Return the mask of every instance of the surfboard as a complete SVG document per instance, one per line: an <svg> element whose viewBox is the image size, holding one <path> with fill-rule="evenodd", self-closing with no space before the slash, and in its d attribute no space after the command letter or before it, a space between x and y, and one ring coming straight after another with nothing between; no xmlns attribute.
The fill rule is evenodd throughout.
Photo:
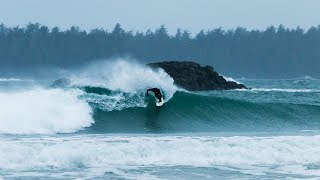
<svg viewBox="0 0 320 180"><path fill-rule="evenodd" d="M155 98L156 100L156 106L161 106L165 103L164 102L163 98L161 98L161 102L159 102L157 98Z"/></svg>

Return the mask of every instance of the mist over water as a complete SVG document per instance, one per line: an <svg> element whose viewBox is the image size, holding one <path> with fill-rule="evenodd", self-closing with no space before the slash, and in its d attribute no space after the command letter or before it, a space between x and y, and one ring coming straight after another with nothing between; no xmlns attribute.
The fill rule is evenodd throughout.
<svg viewBox="0 0 320 180"><path fill-rule="evenodd" d="M27 179L34 178L70 179L83 177L109 179L256 179L320 178L320 161L318 157L320 128L320 80L310 77L305 77L290 79L245 79L229 78L230 81L240 81L252 89L244 90L189 92L175 86L173 79L160 69L153 69L141 64L119 59L114 61L93 63L85 67L64 71L62 77L70 79L71 85L60 88L51 88L52 81L34 78L0 77L0 174L4 179L17 178ZM159 87L164 94L165 104L160 108L155 106L155 97L145 95L147 88Z"/></svg>

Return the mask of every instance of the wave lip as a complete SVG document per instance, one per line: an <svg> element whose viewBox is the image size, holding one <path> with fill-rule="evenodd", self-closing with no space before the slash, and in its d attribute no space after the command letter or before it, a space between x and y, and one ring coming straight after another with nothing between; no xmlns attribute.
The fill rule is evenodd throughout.
<svg viewBox="0 0 320 180"><path fill-rule="evenodd" d="M85 101L78 99L80 91L66 91L59 89L33 89L22 92L0 93L0 100L1 98L0 107L1 111L0 116L0 134L43 134L66 133L70 133L75 132L89 126L94 122L91 116L92 112L91 108Z"/></svg>

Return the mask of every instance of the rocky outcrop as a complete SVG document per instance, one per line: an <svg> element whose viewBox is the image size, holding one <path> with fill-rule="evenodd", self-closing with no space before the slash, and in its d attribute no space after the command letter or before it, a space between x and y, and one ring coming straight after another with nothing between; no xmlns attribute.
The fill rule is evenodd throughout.
<svg viewBox="0 0 320 180"><path fill-rule="evenodd" d="M219 75L216 71L214 71L213 67L208 65L204 66L194 62L184 61L163 61L165 62L151 63L147 65L156 68L162 68L166 72L174 79L174 83L178 86L191 91L214 90L220 90L243 89L247 89L243 84L239 84L235 82L231 81L227 81L224 77Z"/></svg>

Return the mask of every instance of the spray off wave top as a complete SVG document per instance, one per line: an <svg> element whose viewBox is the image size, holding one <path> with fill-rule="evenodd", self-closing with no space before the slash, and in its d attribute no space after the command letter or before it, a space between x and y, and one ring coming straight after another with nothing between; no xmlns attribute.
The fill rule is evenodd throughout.
<svg viewBox="0 0 320 180"><path fill-rule="evenodd" d="M168 102L173 96L178 89L174 84L174 80L165 72L161 69L154 70L149 67L135 63L131 63L121 60L113 62L101 62L90 66L73 73L70 76L73 86L86 88L87 92L88 93L81 97L85 99L90 103L94 103L102 109L108 111L117 110L121 110L125 108L136 107L147 107L146 98L146 90L155 87L161 89L164 96L165 102ZM101 93L95 93L98 91L105 91Z"/></svg>

